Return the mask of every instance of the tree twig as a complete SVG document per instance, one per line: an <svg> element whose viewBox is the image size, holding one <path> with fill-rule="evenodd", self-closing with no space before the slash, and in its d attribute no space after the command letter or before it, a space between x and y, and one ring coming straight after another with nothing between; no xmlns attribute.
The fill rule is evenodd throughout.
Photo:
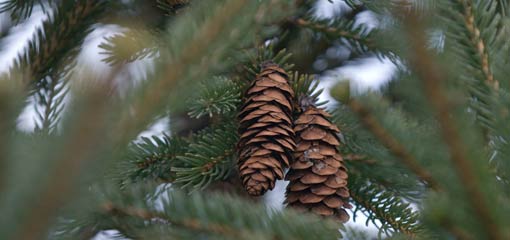
<svg viewBox="0 0 510 240"><path fill-rule="evenodd" d="M427 183L431 188L437 191L441 190L441 186L432 176L429 171L423 168L418 162L413 155L410 154L407 149L382 126L368 109L356 100L351 100L349 103L349 107L359 116L362 122L374 135L380 142L408 168L414 173L421 179Z"/></svg>
<svg viewBox="0 0 510 240"><path fill-rule="evenodd" d="M467 29L470 35L471 41L480 59L481 69L480 69L484 75L486 84L490 86L495 90L499 90L499 83L492 73L489 61L489 56L486 47L487 46L484 41L481 37L480 29L476 26L474 13L473 12L473 3L469 0L456 0L463 6L464 10L463 14L464 18L464 22Z"/></svg>
<svg viewBox="0 0 510 240"><path fill-rule="evenodd" d="M411 14L405 14L404 26L409 36L412 51L410 60L411 66L420 78L424 87L424 91L430 102L440 126L442 136L449 149L451 160L467 194L467 198L485 231L489 239L493 239L498 240L503 239L500 229L495 223L485 199L482 193L474 170L465 150L459 133L450 115L450 103L441 85L441 81L445 79L442 70L433 62L431 54L426 50L427 43L425 38L422 24L416 17Z"/></svg>
<svg viewBox="0 0 510 240"><path fill-rule="evenodd" d="M309 28L312 29L328 34L332 34L336 36L354 40L359 42L365 45L369 48L373 48L374 46L374 42L369 38L362 37L361 35L352 33L352 32L318 23L315 23L302 18L298 18L291 21L298 26Z"/></svg>
<svg viewBox="0 0 510 240"><path fill-rule="evenodd" d="M147 220L153 220L158 219L169 223L174 226L185 228L198 232L210 233L217 234L225 236L237 237L248 236L253 235L245 230L239 229L235 229L228 226L214 223L209 223L206 225L195 219L184 219L180 221L174 220L163 214L159 213L152 212L148 210L137 208L130 206L124 208L116 206L113 203L110 202L103 204L102 209L109 214L113 215L122 216L128 216L142 219Z"/></svg>
<svg viewBox="0 0 510 240"><path fill-rule="evenodd" d="M411 239L414 239L416 236L416 232L411 229L409 229L406 225L402 224L391 214L386 214L371 203L359 195L358 195L356 191L350 191L350 195L353 200L367 210L368 210L372 212L377 215L378 218L383 219L394 229L406 235Z"/></svg>

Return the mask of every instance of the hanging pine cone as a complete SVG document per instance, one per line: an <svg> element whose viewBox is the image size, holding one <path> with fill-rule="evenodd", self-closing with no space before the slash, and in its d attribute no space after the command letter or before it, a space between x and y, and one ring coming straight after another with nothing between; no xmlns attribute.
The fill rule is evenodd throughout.
<svg viewBox="0 0 510 240"><path fill-rule="evenodd" d="M290 180L286 193L286 201L287 205L299 209L308 210L323 216L335 216L344 222L348 221L349 215L343 208L352 208L348 201L349 195L349 191L347 187L347 181L348 175L341 156L337 149L340 144L337 134L341 131L327 119L331 116L327 112L314 106L309 99L302 99L301 106L303 111L295 122L294 130L296 134L296 139L297 145L294 155L294 162L291 164L290 169L286 176L286 180Z"/></svg>
<svg viewBox="0 0 510 240"><path fill-rule="evenodd" d="M284 168L288 167L295 146L291 115L293 110L292 101L294 93L288 82L288 76L284 70L274 63L269 62L263 64L261 72L257 75L256 79L247 91L245 95L245 102L239 114L240 124L239 132L240 138L238 145L239 153L238 167L242 182L247 192L251 195L257 196L264 194L268 190L274 189L276 179L283 179L284 173Z"/></svg>

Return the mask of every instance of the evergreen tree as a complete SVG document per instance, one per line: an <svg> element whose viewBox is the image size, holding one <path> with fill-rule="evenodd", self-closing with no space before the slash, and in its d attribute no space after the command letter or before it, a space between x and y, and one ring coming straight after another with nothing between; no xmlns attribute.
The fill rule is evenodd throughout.
<svg viewBox="0 0 510 240"><path fill-rule="evenodd" d="M137 0L119 1L97 0L2 0L0 4L0 50L5 49L9 38L18 26L25 26L37 12L46 16L18 56L0 63L8 69L0 74L0 239L92 239L106 231L114 231L114 239L370 239L372 235L351 223L375 224L380 239L509 239L510 195L510 83L506 78L510 75L510 21L508 0L334 0L329 1L283 0ZM326 104L319 99L321 77L338 68L371 57L392 61L397 70L390 85L381 91L349 94L349 85L343 82L329 90L335 99ZM92 32L115 25L117 33L104 37L99 46L103 62L109 65L107 73L98 73L78 59ZM254 196L266 194L282 179L289 180L284 209L272 209L264 205L269 200ZM165 134L142 138L138 135L157 122L169 122ZM35 127L28 132L20 129L19 120L28 109L33 109ZM318 3L330 8L344 6L332 16L326 18L317 16ZM143 79L137 82L126 72L144 61ZM378 26L371 27L359 21L366 14L373 16ZM330 54L340 48L349 54Z"/></svg>

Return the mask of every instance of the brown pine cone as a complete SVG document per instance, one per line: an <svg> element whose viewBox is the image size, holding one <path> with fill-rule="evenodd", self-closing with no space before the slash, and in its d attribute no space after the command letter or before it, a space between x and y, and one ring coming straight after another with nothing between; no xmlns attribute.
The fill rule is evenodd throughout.
<svg viewBox="0 0 510 240"><path fill-rule="evenodd" d="M288 76L285 71L276 64L268 62L263 64L261 73L257 75L256 79L246 92L245 97L245 102L239 114L240 124L239 130L240 138L238 145L238 164L240 176L243 184L248 194L257 196L263 194L268 190L274 189L276 179L283 179L284 173L284 168L288 167L295 146L294 137L294 132L292 128L292 112L293 110L292 101L294 93L288 82Z"/></svg>
<svg viewBox="0 0 510 240"><path fill-rule="evenodd" d="M294 155L294 162L291 164L290 169L286 176L286 180L290 180L286 193L286 202L288 206L310 211L323 216L334 216L345 222L349 220L349 216L344 208L352 208L348 201L349 195L349 191L347 187L347 171L343 163L343 160L337 149L340 144L338 137L339 128L328 120L330 116L327 112L314 106L306 101L302 101L303 111L295 122L294 130L296 134L296 139L297 145Z"/></svg>

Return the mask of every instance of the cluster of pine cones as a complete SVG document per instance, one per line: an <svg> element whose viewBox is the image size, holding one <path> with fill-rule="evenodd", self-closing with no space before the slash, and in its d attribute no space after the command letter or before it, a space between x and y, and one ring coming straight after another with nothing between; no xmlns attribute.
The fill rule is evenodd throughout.
<svg viewBox="0 0 510 240"><path fill-rule="evenodd" d="M240 125L239 129L240 137L238 145L238 164L241 180L246 190L250 195L259 196L274 188L276 180L286 179L290 181L286 193L286 201L287 205L295 208L313 212L323 216L334 216L344 222L350 218L345 209L351 207L348 202L349 192L347 185L347 172L337 148L340 144L338 137L339 129L327 118L331 117L326 111L315 106L313 101L305 96L300 99L298 106L294 110L295 95L289 83L289 77L285 71L274 63L268 62L262 65L262 69L250 87L246 90L244 104L239 114ZM291 167L285 177L285 169ZM292 116L296 111L299 116Z"/></svg>

